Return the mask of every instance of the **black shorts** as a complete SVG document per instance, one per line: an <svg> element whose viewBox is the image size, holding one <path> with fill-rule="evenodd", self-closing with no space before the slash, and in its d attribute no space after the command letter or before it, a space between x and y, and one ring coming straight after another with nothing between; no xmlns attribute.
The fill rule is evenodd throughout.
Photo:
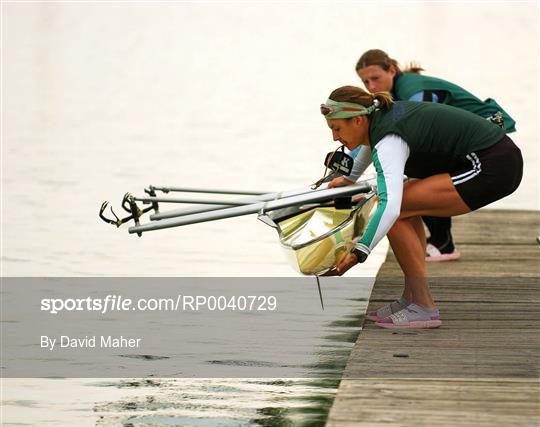
<svg viewBox="0 0 540 427"><path fill-rule="evenodd" d="M456 189L463 200L471 210L476 210L508 195L515 191L521 182L523 169L523 160L520 150L506 134L499 142L485 149L452 159L446 156L432 153L415 153L410 156L405 167L405 175L414 178L423 178L442 173L449 173Z"/></svg>

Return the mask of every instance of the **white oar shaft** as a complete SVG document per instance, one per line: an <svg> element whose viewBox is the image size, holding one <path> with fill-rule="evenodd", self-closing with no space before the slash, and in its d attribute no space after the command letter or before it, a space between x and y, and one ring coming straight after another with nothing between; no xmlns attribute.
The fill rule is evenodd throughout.
<svg viewBox="0 0 540 427"><path fill-rule="evenodd" d="M249 202L241 201L231 201L221 200L201 199L177 198L159 197L149 196L151 197L134 197L134 201L140 201L146 203L156 202L163 203L174 203L197 204L209 205L230 206L236 206L249 204Z"/></svg>
<svg viewBox="0 0 540 427"><path fill-rule="evenodd" d="M236 199L233 202L240 204L249 204L261 201L270 201L301 194L311 193L315 191L321 191L327 188L328 183L323 183L318 190L313 190L309 187L304 187L300 189L292 190L281 192L267 193L251 197ZM164 212L161 212L150 215L150 219L154 221L185 216L193 214L213 211L230 207L229 203L224 204L219 204L211 207L207 206L203 207L199 206L172 210ZM359 184L364 183L374 179L375 175L373 174L362 176L357 182ZM155 188L166 188L164 187L152 187ZM215 190L218 191L229 191L227 190ZM208 191L210 190L200 190L202 191Z"/></svg>
<svg viewBox="0 0 540 427"><path fill-rule="evenodd" d="M316 202L322 202L341 197L353 196L370 190L371 186L367 184L359 185L358 184L349 186L312 192L314 194L303 194L284 198L277 200L259 202L244 206L231 207L213 211L189 215L179 218L174 218L128 228L130 233L138 233L204 222L240 216L256 213L261 211L265 212L292 206Z"/></svg>
<svg viewBox="0 0 540 427"><path fill-rule="evenodd" d="M191 207L152 214L149 218L153 221L190 215L198 213L209 212L230 207L229 202L211 207ZM309 188L301 188L303 189L292 190L279 193L267 193L262 195L237 199L233 201L235 205L244 205L280 199L286 197L302 194L310 193L314 191Z"/></svg>
<svg viewBox="0 0 540 427"><path fill-rule="evenodd" d="M216 189L206 189L187 187L156 186L150 186L150 188L156 190L166 192L182 192L201 193L212 194L249 195L260 195L265 194L265 192L255 191L251 191Z"/></svg>

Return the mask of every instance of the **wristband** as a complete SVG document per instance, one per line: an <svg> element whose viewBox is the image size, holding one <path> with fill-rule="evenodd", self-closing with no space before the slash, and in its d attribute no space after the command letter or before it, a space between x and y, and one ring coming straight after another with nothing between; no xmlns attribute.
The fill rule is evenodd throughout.
<svg viewBox="0 0 540 427"><path fill-rule="evenodd" d="M357 248L354 248L352 252L350 253L352 253L357 257L358 263L362 263L367 259L368 255L368 254L364 252Z"/></svg>

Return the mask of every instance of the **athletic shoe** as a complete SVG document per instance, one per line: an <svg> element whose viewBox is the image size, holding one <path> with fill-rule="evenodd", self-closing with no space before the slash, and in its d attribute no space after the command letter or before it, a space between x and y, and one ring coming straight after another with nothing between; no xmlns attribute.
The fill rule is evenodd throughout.
<svg viewBox="0 0 540 427"><path fill-rule="evenodd" d="M429 242L426 247L426 259L425 257L426 262L432 262L451 261L459 259L461 255L457 248L454 248L452 252L448 253L443 253L436 247Z"/></svg>
<svg viewBox="0 0 540 427"><path fill-rule="evenodd" d="M401 310L412 303L403 297L400 297L399 299L389 304L378 309L378 310L367 313L365 317L367 321L368 320L376 322L385 318Z"/></svg>
<svg viewBox="0 0 540 427"><path fill-rule="evenodd" d="M376 326L391 329L417 329L436 328L441 326L442 322L440 319L439 311L437 308L433 309L427 309L415 304L410 304L409 306L375 323Z"/></svg>

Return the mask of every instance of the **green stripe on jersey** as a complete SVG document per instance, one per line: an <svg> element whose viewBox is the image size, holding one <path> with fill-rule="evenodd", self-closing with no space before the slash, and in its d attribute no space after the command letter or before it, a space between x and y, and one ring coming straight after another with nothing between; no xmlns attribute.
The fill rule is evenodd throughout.
<svg viewBox="0 0 540 427"><path fill-rule="evenodd" d="M370 248L372 242L379 225L382 217L387 205L387 188L382 167L378 158L377 150L373 148L372 155L373 163L377 172L377 183L379 198L379 204L371 220L370 221L366 230L358 243L364 244L366 247ZM384 197L380 195L384 193Z"/></svg>

